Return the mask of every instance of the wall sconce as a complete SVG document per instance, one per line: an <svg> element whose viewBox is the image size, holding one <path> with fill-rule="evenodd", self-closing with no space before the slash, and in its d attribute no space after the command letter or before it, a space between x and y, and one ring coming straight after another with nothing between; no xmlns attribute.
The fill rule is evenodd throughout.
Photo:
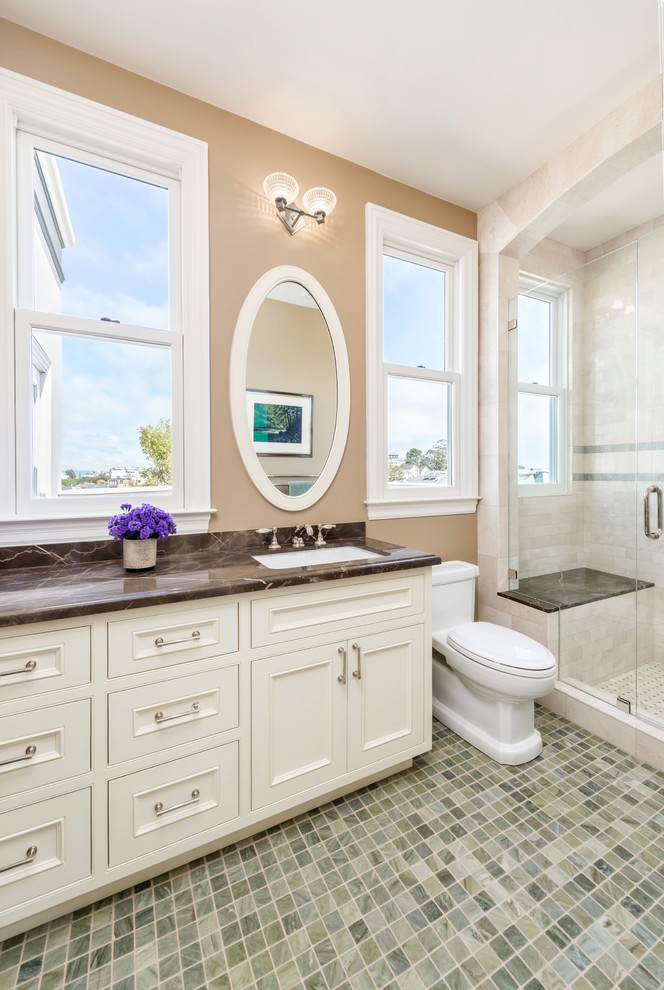
<svg viewBox="0 0 664 990"><path fill-rule="evenodd" d="M283 172L275 172L267 176L264 182L264 190L269 199L274 201L280 218L290 233L293 234L305 226L305 217L315 219L318 225L322 224L333 210L336 204L336 195L330 190L323 187L315 187L307 191L303 196L304 209L298 208L295 203L299 188L296 180L288 174Z"/></svg>

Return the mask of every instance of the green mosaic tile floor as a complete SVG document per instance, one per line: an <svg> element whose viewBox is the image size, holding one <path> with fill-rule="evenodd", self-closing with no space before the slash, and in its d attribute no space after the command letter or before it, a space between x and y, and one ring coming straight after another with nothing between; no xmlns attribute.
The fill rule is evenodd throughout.
<svg viewBox="0 0 664 990"><path fill-rule="evenodd" d="M576 990L661 990L664 982L664 776L552 713L538 708L537 721L546 745L542 757L519 769L498 766L434 721L434 748L411 769L213 855L3 943L0 955L0 990L78 990L113 987L117 990L241 990L419 990L423 989L556 990L572 986Z"/></svg>

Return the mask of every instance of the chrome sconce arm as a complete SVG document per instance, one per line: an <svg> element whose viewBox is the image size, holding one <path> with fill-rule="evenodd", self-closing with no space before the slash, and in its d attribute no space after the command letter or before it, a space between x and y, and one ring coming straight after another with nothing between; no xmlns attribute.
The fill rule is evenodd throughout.
<svg viewBox="0 0 664 990"><path fill-rule="evenodd" d="M275 172L267 176L264 182L264 192L275 204L280 218L290 233L294 234L305 226L305 218L313 219L320 226L336 206L336 196L332 191L324 187L315 187L307 191L303 197L304 209L299 208L295 202L299 187L297 181L287 173Z"/></svg>

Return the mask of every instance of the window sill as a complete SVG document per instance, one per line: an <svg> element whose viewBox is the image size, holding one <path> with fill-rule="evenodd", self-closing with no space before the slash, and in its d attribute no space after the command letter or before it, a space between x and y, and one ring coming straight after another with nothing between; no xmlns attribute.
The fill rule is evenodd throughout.
<svg viewBox="0 0 664 990"><path fill-rule="evenodd" d="M378 501L366 501L369 520L382 519L466 514L475 513L480 497L473 497L424 498L402 499L386 499Z"/></svg>
<svg viewBox="0 0 664 990"><path fill-rule="evenodd" d="M65 515L58 517L25 516L0 519L0 544L7 546L66 542L83 542L97 540L110 539L107 526L110 514L106 512L102 514L93 513ZM179 535L187 535L208 531L210 518L217 511L212 508L198 510L183 510L172 512Z"/></svg>
<svg viewBox="0 0 664 990"><path fill-rule="evenodd" d="M530 485L519 485L517 491L517 497L521 498L524 497L530 498L531 497L554 496L573 494L568 486L560 485L536 484Z"/></svg>

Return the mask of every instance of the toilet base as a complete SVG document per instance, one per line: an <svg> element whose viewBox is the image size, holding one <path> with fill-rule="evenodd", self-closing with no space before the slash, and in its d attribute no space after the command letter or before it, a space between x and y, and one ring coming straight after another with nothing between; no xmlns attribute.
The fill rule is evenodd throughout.
<svg viewBox="0 0 664 990"><path fill-rule="evenodd" d="M534 700L509 701L498 698L487 699L480 697L469 689L463 680L448 666L434 659L433 666L433 714L435 718L496 762L507 765L519 765L531 761L542 752L543 744L541 735L534 727ZM496 731L486 731L487 726Z"/></svg>

